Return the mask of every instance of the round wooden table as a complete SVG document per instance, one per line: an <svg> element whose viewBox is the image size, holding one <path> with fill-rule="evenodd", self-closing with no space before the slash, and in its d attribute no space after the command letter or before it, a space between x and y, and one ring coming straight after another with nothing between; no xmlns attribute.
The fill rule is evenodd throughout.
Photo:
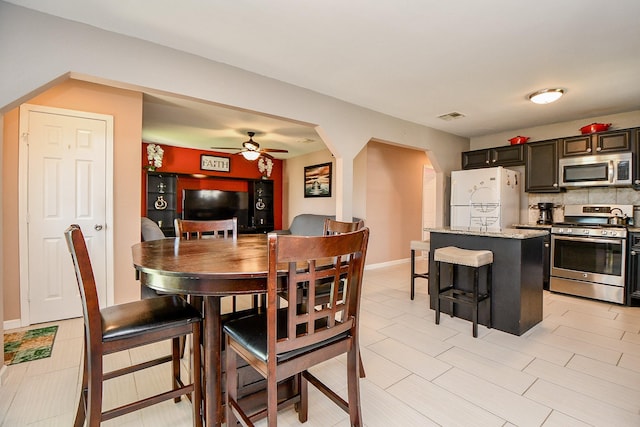
<svg viewBox="0 0 640 427"><path fill-rule="evenodd" d="M225 296L262 293L266 292L267 262L267 239L265 234L258 235L239 235L237 239L203 239L189 240L173 238L138 243L132 247L133 262L141 284L165 293L187 294L204 297L204 321L203 334L204 340L205 406L205 422L207 426L220 426L224 418L222 407L221 379L222 375L221 354L222 337L220 299Z"/></svg>

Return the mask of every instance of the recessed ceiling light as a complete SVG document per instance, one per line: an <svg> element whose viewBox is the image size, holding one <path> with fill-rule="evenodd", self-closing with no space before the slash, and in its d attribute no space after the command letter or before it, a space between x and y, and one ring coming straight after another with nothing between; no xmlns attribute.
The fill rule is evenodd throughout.
<svg viewBox="0 0 640 427"><path fill-rule="evenodd" d="M537 104L546 104L551 103L557 100L564 94L564 90L559 88L555 88L553 89L546 89L540 90L528 95L528 99L533 102Z"/></svg>

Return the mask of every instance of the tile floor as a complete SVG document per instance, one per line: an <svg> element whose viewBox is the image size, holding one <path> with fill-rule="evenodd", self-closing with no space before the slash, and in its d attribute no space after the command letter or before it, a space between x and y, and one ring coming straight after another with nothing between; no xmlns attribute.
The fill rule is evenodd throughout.
<svg viewBox="0 0 640 427"><path fill-rule="evenodd" d="M544 321L520 337L480 327L478 339L472 339L470 322L444 315L440 326L434 325L434 312L427 308L426 288L420 280L415 301L409 300L409 263L366 271L362 306L361 345L367 377L361 381L362 412L365 425L370 427L409 426L640 426L640 309L545 293ZM79 318L61 322L52 358L10 366L0 393L0 425L4 427L29 426L71 426L77 400L82 327ZM191 426L189 402L184 401L178 404L169 401L103 424L114 426ZM132 394L145 393L169 376L165 368L159 367L150 375L143 373L106 383L106 406L114 406ZM348 426L348 417L311 387L309 426ZM317 368L315 373L344 393L344 358L338 358ZM145 353L164 351L164 347L154 346L125 353L109 359L110 368L131 362ZM299 426L294 410L280 412L279 425Z"/></svg>

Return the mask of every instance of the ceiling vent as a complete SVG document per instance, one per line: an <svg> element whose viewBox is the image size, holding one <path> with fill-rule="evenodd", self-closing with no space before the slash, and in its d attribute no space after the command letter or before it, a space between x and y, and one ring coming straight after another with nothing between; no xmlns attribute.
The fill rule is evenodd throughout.
<svg viewBox="0 0 640 427"><path fill-rule="evenodd" d="M457 112L451 112L446 114L438 116L438 118L443 119L441 120L449 121L462 118L465 117L464 114Z"/></svg>

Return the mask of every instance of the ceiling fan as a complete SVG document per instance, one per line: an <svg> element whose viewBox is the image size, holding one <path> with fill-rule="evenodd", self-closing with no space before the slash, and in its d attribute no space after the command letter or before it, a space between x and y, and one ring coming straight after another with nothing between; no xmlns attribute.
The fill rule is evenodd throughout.
<svg viewBox="0 0 640 427"><path fill-rule="evenodd" d="M246 133L249 136L249 140L242 143L243 148L239 152L234 154L240 154L246 159L252 161L258 159L261 155L272 159L274 158L268 152L277 153L288 153L288 150L282 149L275 149L265 148L261 149L259 144L252 139L255 134L256 133L251 131ZM221 150L237 150L237 147L212 147L212 149Z"/></svg>

